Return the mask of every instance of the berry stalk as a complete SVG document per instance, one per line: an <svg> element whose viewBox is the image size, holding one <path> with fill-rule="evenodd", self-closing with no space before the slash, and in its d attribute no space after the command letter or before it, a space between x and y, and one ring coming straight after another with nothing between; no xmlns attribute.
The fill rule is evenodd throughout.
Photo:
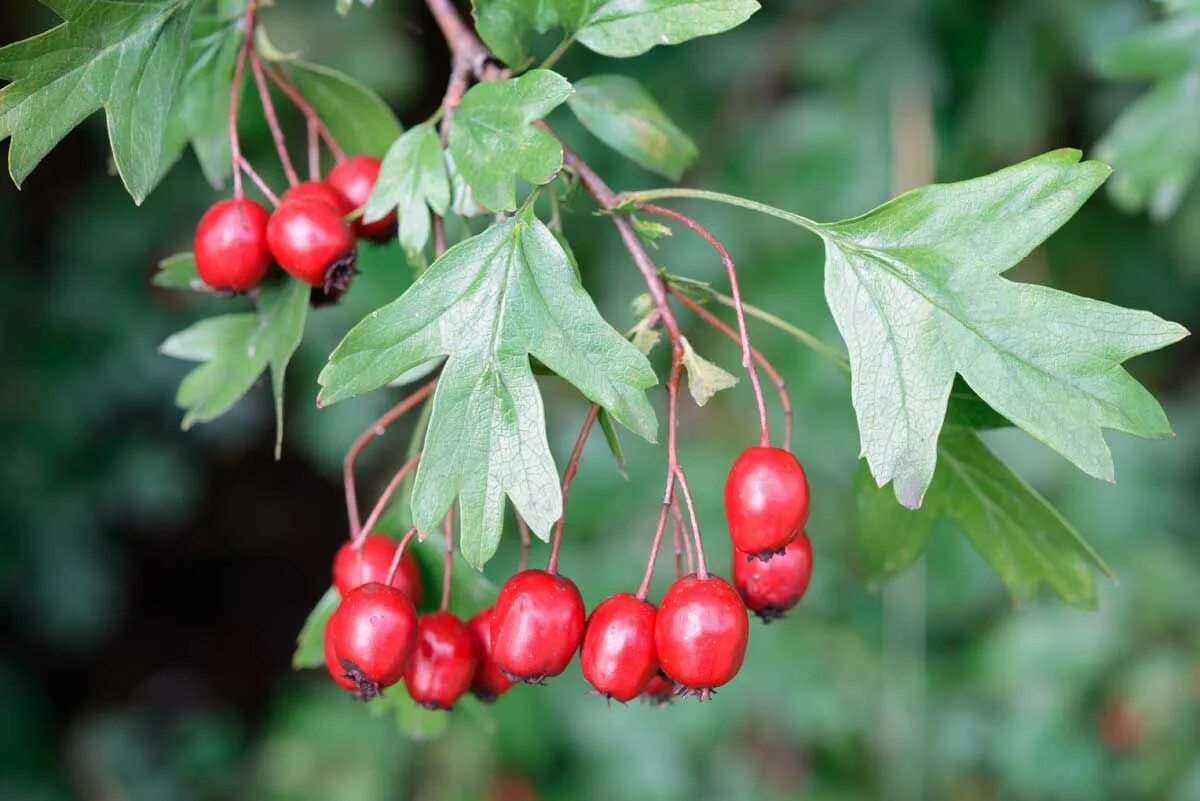
<svg viewBox="0 0 1200 801"><path fill-rule="evenodd" d="M266 80L261 60L256 51L251 51L250 58L251 69L253 74L262 106L264 117L272 136L273 141L288 182L290 186L296 186L300 181L287 150L286 139L279 122Z"/></svg>
<svg viewBox="0 0 1200 801"><path fill-rule="evenodd" d="M598 404L592 404L570 456L563 475L561 491L562 495L562 513L556 525L553 537L550 556L546 568L547 572L553 575L557 574L557 565L563 530L565 525L566 505L570 485L576 474L584 445L597 417L600 408Z"/></svg>
<svg viewBox="0 0 1200 801"><path fill-rule="evenodd" d="M398 543L394 554L393 559L388 571L385 585L389 586L393 586L395 578L400 566L405 549L414 535L418 532L415 526L414 526L409 529Z"/></svg>

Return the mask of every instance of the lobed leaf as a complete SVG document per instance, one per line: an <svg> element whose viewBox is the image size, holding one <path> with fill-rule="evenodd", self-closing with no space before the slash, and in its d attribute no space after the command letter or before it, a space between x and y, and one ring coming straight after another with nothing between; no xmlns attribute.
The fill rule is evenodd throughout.
<svg viewBox="0 0 1200 801"><path fill-rule="evenodd" d="M651 441L656 435L657 420L644 392L657 381L647 359L601 318L557 241L527 205L518 215L448 249L398 300L371 314L352 329L330 358L319 379L323 389L318 402L331 403L381 387L405 371L439 356L448 357L433 398L432 415L412 495L413 523L424 533L434 529L458 497L461 549L468 562L480 568L494 552L500 535L506 494L536 533L544 539L562 511L556 471L548 446L541 398L530 365L530 356L577 387L587 397L608 410L617 421Z"/></svg>
<svg viewBox="0 0 1200 801"><path fill-rule="evenodd" d="M395 208L397 212L400 243L410 251L423 251L431 231L430 210L443 215L451 203L451 189L443 152L436 130L429 125L420 125L409 130L392 144L383 160L377 181L364 209L364 219L369 222L383 218Z"/></svg>

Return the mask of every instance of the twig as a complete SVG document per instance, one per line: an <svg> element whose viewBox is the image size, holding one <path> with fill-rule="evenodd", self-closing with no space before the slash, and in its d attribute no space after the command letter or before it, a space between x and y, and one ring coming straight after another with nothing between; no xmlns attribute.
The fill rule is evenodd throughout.
<svg viewBox="0 0 1200 801"><path fill-rule="evenodd" d="M592 404L569 458L563 476L561 488L562 496L562 514L556 525L546 570L553 575L557 572L557 565L563 530L565 525L566 503L570 485L576 474L584 445L597 417L600 408L598 404Z"/></svg>
<svg viewBox="0 0 1200 801"><path fill-rule="evenodd" d="M765 447L769 445L770 441L766 409L761 386L752 355L735 265L731 255L721 242L709 231L694 219L675 210L651 204L643 204L640 208L646 212L681 223L697 234L709 244L721 259L729 280L738 324L742 354L742 364L750 378L759 414L760 432L760 444Z"/></svg>
<svg viewBox="0 0 1200 801"><path fill-rule="evenodd" d="M355 441L348 450L343 461L343 478L345 499L350 529L350 539L357 541L361 530L354 474L355 462L365 447L375 438L382 435L390 425L428 397L435 387L437 379L434 378L409 395L404 398L368 427Z"/></svg>
<svg viewBox="0 0 1200 801"><path fill-rule="evenodd" d="M785 382L780 374L759 350L751 348L752 357L768 376L776 388L784 415L784 434L783 443L785 448L790 448L792 438L793 418L793 410ZM667 287L670 294L709 325L735 343L739 341L738 335L722 321L690 297L672 287Z"/></svg>
<svg viewBox="0 0 1200 801"><path fill-rule="evenodd" d="M251 67L262 104L265 119L271 132L272 138L286 176L289 185L294 186L299 183L299 179L287 151L286 142L283 132L278 120L260 59L256 52L252 51L250 57Z"/></svg>

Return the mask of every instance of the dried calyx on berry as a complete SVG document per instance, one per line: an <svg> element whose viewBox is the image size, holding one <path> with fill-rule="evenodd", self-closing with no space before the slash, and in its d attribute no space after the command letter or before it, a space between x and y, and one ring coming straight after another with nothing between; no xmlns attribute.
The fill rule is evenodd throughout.
<svg viewBox="0 0 1200 801"><path fill-rule="evenodd" d="M355 274L356 246L353 234L339 209L327 202L310 197L283 202L272 214L267 226L267 241L271 254L285 271L322 291L328 300L336 299L347 290Z"/></svg>
<svg viewBox="0 0 1200 801"><path fill-rule="evenodd" d="M396 683L402 678L412 652L417 630L417 615L411 602L399 589L373 582L356 588L345 597L330 617L325 634L326 665L338 685L354 691L355 697L365 701L379 696L385 688Z"/></svg>

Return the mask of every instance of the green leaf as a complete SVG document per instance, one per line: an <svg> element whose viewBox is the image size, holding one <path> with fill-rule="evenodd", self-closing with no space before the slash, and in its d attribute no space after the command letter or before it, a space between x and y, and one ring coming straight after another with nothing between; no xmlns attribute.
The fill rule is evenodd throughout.
<svg viewBox="0 0 1200 801"><path fill-rule="evenodd" d="M697 354L685 336L681 342L683 349L683 365L687 372L689 391L698 406L704 406L710 398L719 391L737 386L738 379L717 365L705 359Z"/></svg>
<svg viewBox="0 0 1200 801"><path fill-rule="evenodd" d="M598 0L472 0L472 11L480 37L493 53L511 67L520 69L529 59L529 45L534 32L543 33L559 26L573 32Z"/></svg>
<svg viewBox="0 0 1200 801"><path fill-rule="evenodd" d="M331 586L326 591L306 619L297 637L297 645L292 660L292 669L297 670L324 666L324 635L327 622L340 603L340 596L336 588Z"/></svg>
<svg viewBox="0 0 1200 801"><path fill-rule="evenodd" d="M1114 164L1115 174L1108 191L1115 204L1127 211L1134 212L1147 208L1155 219L1167 219L1177 210L1200 167L1200 137L1195 132L1200 129L1200 70L1194 70L1174 79L1163 81L1128 106L1097 145L1097 155Z"/></svg>
<svg viewBox="0 0 1200 801"><path fill-rule="evenodd" d="M448 356L433 399L433 413L412 495L414 522L423 533L434 529L458 496L462 552L470 564L480 568L495 551L500 534L506 493L533 529L544 539L562 511L557 475L547 442L541 396L531 371L530 355L578 388L583 394L609 411L617 421L649 440L656 436L657 421L644 391L657 381L646 359L602 319L551 232L526 207L520 214L448 249L400 298L359 322L334 352L319 379L323 388L319 402L331 403L378 388L406 370L438 356Z"/></svg>
<svg viewBox="0 0 1200 801"><path fill-rule="evenodd" d="M724 32L740 25L761 7L756 0L610 0L597 3L576 35L579 42L595 52L612 57L630 57L639 55L658 45L678 44L698 37Z"/></svg>
<svg viewBox="0 0 1200 801"><path fill-rule="evenodd" d="M286 63L286 68L290 77L304 96L316 110L342 148L352 154L362 153L381 156L401 134L403 129L390 107L375 93L351 77L327 67L297 60Z"/></svg>
<svg viewBox="0 0 1200 801"><path fill-rule="evenodd" d="M240 18L233 22L221 22L212 16L206 15L197 19L195 37L190 45L189 60L180 91L176 112L206 178L214 188L221 188L232 171L232 160L228 127L233 73L243 38Z"/></svg>
<svg viewBox="0 0 1200 801"><path fill-rule="evenodd" d="M376 184L367 202L363 217L369 222L383 218L393 209L397 211L400 243L410 251L422 251L427 243L431 228L430 209L439 214L444 214L451 202L451 190L443 153L437 133L432 126L420 125L409 130L394 142L384 158Z"/></svg>
<svg viewBox="0 0 1200 801"><path fill-rule="evenodd" d="M611 416L608 412L602 409L598 415L598 422L601 428L617 469L621 476L628 479L628 473L624 454L618 430L615 425Z"/></svg>
<svg viewBox="0 0 1200 801"><path fill-rule="evenodd" d="M950 426L943 432L938 446L940 462L923 508L912 512L895 504L886 492L875 487L865 470L857 482L860 560L868 579L876 580L893 576L907 566L924 548L936 522L944 517L954 520L1018 601L1034 596L1042 582L1050 586L1065 602L1082 607L1094 607L1096 596L1093 568L1112 575L1108 568L1081 536L1047 501L1012 472L983 443L973 431Z"/></svg>
<svg viewBox="0 0 1200 801"><path fill-rule="evenodd" d="M171 255L159 263L159 271L153 276L152 285L165 289L188 290L196 288L197 284L202 284L198 274L194 255L190 252Z"/></svg>
<svg viewBox="0 0 1200 801"><path fill-rule="evenodd" d="M35 37L0 48L0 79L12 82L0 90L0 140L10 137L9 171L19 186L46 154L86 117L104 107L115 166L132 198L140 204L160 178L169 118L183 74L191 37L196 0L167 0L133 3L114 0L48 0L44 2L65 22Z"/></svg>
<svg viewBox="0 0 1200 801"><path fill-rule="evenodd" d="M541 119L567 99L571 92L571 85L556 73L546 70L534 70L518 78L479 84L468 91L454 113L454 123L450 132L449 149L459 170L481 204L493 211L511 211L517 207L514 182L518 176L536 185L546 184L562 167L562 149L557 139L548 132L531 127L531 123Z"/></svg>
<svg viewBox="0 0 1200 801"><path fill-rule="evenodd" d="M576 83L568 105L586 129L606 144L646 169L677 180L699 153L693 141L667 117L650 94L635 79L614 75L601 75L587 78Z"/></svg>
<svg viewBox="0 0 1200 801"><path fill-rule="evenodd" d="M302 336L310 292L306 284L297 280L287 279L262 290L258 313L229 314L206 319L168 338L160 347L160 352L171 357L204 363L185 376L177 392L176 403L185 410L183 429L215 419L227 411L248 391L264 370L271 369L277 426L276 451L278 455L282 439L282 394L285 369Z"/></svg>
<svg viewBox="0 0 1200 801"><path fill-rule="evenodd" d="M906 506L918 507L934 473L937 439L956 372L994 409L1091 475L1113 480L1113 462L1101 430L1108 428L1146 437L1162 437L1171 432L1164 413L1151 394L1119 366L1129 358L1167 345L1186 335L1186 330L1146 312L1132 311L1044 287L1011 282L999 277L1066 221L1109 175L1105 164L1079 161L1079 152L1062 149L982 178L916 189L860 217L821 228L826 245L826 297L850 355L853 395L863 452L879 485L892 480L897 498Z"/></svg>
<svg viewBox="0 0 1200 801"><path fill-rule="evenodd" d="M1200 65L1200 15L1181 15L1145 27L1117 43L1102 54L1099 65L1102 72L1112 78L1172 78Z"/></svg>

